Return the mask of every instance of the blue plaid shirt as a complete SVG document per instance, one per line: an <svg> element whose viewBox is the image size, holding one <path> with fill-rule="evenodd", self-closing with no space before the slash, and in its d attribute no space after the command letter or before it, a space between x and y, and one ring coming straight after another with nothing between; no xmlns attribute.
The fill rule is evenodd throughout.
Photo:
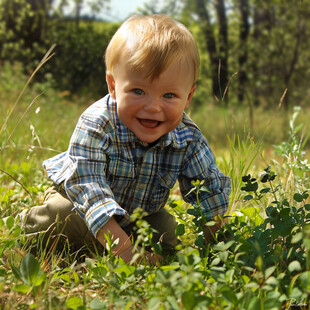
<svg viewBox="0 0 310 310"><path fill-rule="evenodd" d="M67 151L45 161L43 165L47 171L49 178L57 184L62 184L67 195L73 203L75 208L84 220L95 237L100 228L113 216L118 215L124 218L119 224L124 227L129 223L129 216L137 207L141 207L149 213L153 213L164 207L169 195L170 191L178 180L183 199L190 204L196 204L196 196L193 192L188 194L193 187L191 180L204 180L204 184L209 190L200 192L200 204L207 217L211 219L218 214L223 215L226 211L229 203L230 179L221 173L216 165L214 156L205 138L191 119L184 113L182 122L176 129L160 138L155 145L150 145L139 140L119 119L117 114L116 103L108 95L89 107L81 116L73 134Z"/></svg>

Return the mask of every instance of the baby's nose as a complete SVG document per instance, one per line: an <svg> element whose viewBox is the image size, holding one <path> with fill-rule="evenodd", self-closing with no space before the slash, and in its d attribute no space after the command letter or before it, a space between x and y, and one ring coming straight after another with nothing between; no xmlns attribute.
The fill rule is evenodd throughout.
<svg viewBox="0 0 310 310"><path fill-rule="evenodd" d="M144 107L145 110L151 113L156 113L161 111L161 104L162 104L160 100L158 99L151 99L147 101Z"/></svg>

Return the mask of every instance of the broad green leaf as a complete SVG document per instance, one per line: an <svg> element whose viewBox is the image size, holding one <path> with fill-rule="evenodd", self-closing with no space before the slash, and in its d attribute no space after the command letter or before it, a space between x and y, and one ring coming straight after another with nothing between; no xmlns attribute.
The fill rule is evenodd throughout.
<svg viewBox="0 0 310 310"><path fill-rule="evenodd" d="M62 274L58 277L60 278L64 281L68 283L71 283L71 276L68 274Z"/></svg>
<svg viewBox="0 0 310 310"><path fill-rule="evenodd" d="M19 268L15 266L11 266L12 272L17 279L20 280L22 279L22 275L20 270Z"/></svg>
<svg viewBox="0 0 310 310"><path fill-rule="evenodd" d="M187 291L182 294L182 303L184 307L186 310L190 310L194 307L196 302L194 294L192 291Z"/></svg>
<svg viewBox="0 0 310 310"><path fill-rule="evenodd" d="M72 309L75 310L82 306L83 306L83 302L82 298L75 296L74 296L70 298L66 301L66 305L67 307Z"/></svg>
<svg viewBox="0 0 310 310"><path fill-rule="evenodd" d="M250 301L248 305L247 310L261 310L261 306L260 302L261 303L259 298L255 296L256 297L253 297Z"/></svg>
<svg viewBox="0 0 310 310"><path fill-rule="evenodd" d="M274 272L276 270L276 266L274 266L267 268L265 271L265 278L269 278Z"/></svg>
<svg viewBox="0 0 310 310"><path fill-rule="evenodd" d="M173 263L170 265L164 266L160 266L160 269L164 271L171 270L175 270L179 268L180 266L180 264L178 263Z"/></svg>
<svg viewBox="0 0 310 310"><path fill-rule="evenodd" d="M221 260L221 261L226 262L228 258L229 254L229 252L227 251L222 251L224 252L219 252L219 256Z"/></svg>
<svg viewBox="0 0 310 310"><path fill-rule="evenodd" d="M115 268L114 267L114 272L119 273L119 274L124 273L126 276L127 277L134 273L135 269L135 268L136 267L132 266L126 264L124 265L119 266Z"/></svg>
<svg viewBox="0 0 310 310"><path fill-rule="evenodd" d="M10 229L14 226L14 218L11 216L8 217L8 219L7 217L5 222L7 227Z"/></svg>
<svg viewBox="0 0 310 310"><path fill-rule="evenodd" d="M199 235L195 241L195 245L201 248L204 246L204 237L201 235Z"/></svg>
<svg viewBox="0 0 310 310"><path fill-rule="evenodd" d="M229 270L225 273L225 277L228 283L231 284L233 282L233 278L235 273L235 269L231 269Z"/></svg>
<svg viewBox="0 0 310 310"><path fill-rule="evenodd" d="M230 303L235 304L233 305L237 305L238 301L238 299L236 295L233 291L233 290L228 287L224 287L226 288L222 291L221 292L222 296Z"/></svg>
<svg viewBox="0 0 310 310"><path fill-rule="evenodd" d="M189 209L188 208L187 213L194 216L199 216L200 215L200 211L196 209Z"/></svg>
<svg viewBox="0 0 310 310"><path fill-rule="evenodd" d="M24 294L28 293L31 288L31 286L24 284L18 284L14 286L13 290L20 293Z"/></svg>
<svg viewBox="0 0 310 310"><path fill-rule="evenodd" d="M213 250L218 251L225 251L229 249L235 242L234 240L229 240L231 241L225 242L222 241L216 244L212 245Z"/></svg>
<svg viewBox="0 0 310 310"><path fill-rule="evenodd" d="M210 266L214 266L218 265L221 261L220 257L215 257L212 261L210 265Z"/></svg>
<svg viewBox="0 0 310 310"><path fill-rule="evenodd" d="M264 301L264 310L277 310L281 308L281 301L279 300L280 298L280 293L276 291L272 291L268 293L267 297Z"/></svg>
<svg viewBox="0 0 310 310"><path fill-rule="evenodd" d="M243 200L248 201L253 199L253 195L246 195L243 199Z"/></svg>
<svg viewBox="0 0 310 310"><path fill-rule="evenodd" d="M291 240L292 245L293 244L297 243L303 239L303 234L302 232L298 232L300 233L296 233L295 236L294 234Z"/></svg>
<svg viewBox="0 0 310 310"><path fill-rule="evenodd" d="M260 190L261 195L262 194L270 192L270 188L264 188Z"/></svg>
<svg viewBox="0 0 310 310"><path fill-rule="evenodd" d="M295 193L293 197L296 202L302 202L303 200L303 195L299 194L300 193Z"/></svg>
<svg viewBox="0 0 310 310"><path fill-rule="evenodd" d="M20 236L21 232L21 228L19 226L15 226L14 229L13 237L16 238L18 238Z"/></svg>
<svg viewBox="0 0 310 310"><path fill-rule="evenodd" d="M94 267L89 269L93 272L93 274L103 277L105 277L108 271L107 268L106 268L102 266L100 267Z"/></svg>
<svg viewBox="0 0 310 310"><path fill-rule="evenodd" d="M7 272L5 269L1 268L0 269L0 276L2 276L6 274Z"/></svg>
<svg viewBox="0 0 310 310"><path fill-rule="evenodd" d="M95 268L96 266L95 260L91 259L87 257L85 260L86 266L90 269Z"/></svg>
<svg viewBox="0 0 310 310"><path fill-rule="evenodd" d="M292 262L288 265L288 270L291 272L303 270L302 269L299 261L296 260Z"/></svg>
<svg viewBox="0 0 310 310"><path fill-rule="evenodd" d="M263 261L261 256L259 255L256 260L255 262L255 266L259 269L257 270L261 270L263 265Z"/></svg>
<svg viewBox="0 0 310 310"><path fill-rule="evenodd" d="M302 273L299 278L301 283L303 287L309 291L310 287L310 271L306 271Z"/></svg>
<svg viewBox="0 0 310 310"><path fill-rule="evenodd" d="M97 296L96 298L91 301L89 305L89 307L93 310L97 310L106 309L107 307L105 303L101 301Z"/></svg>
<svg viewBox="0 0 310 310"><path fill-rule="evenodd" d="M148 309L151 310L155 310L159 309L160 305L161 307L162 302L160 297L153 297L149 300L148 305Z"/></svg>
<svg viewBox="0 0 310 310"><path fill-rule="evenodd" d="M183 236L185 232L185 225L183 224L179 224L176 228L175 230L175 234L178 236Z"/></svg>
<svg viewBox="0 0 310 310"><path fill-rule="evenodd" d="M20 270L22 279L24 283L31 286L35 286L41 284L42 282L38 284L37 282L40 278L41 281L40 275L42 274L42 271L39 263L31 253L27 253L23 259L21 263L21 265Z"/></svg>
<svg viewBox="0 0 310 310"><path fill-rule="evenodd" d="M205 226L209 227L212 226L216 225L218 223L215 221L207 221L209 222L205 223Z"/></svg>
<svg viewBox="0 0 310 310"><path fill-rule="evenodd" d="M180 309L180 308L176 299L174 296L167 296L167 298L166 296L167 300L171 307L171 309L177 310Z"/></svg>

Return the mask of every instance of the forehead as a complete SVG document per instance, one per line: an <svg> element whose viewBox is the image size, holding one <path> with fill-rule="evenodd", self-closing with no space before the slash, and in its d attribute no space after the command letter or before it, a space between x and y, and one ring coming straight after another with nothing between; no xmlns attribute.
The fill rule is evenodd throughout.
<svg viewBox="0 0 310 310"><path fill-rule="evenodd" d="M186 60L180 60L174 62L170 65L162 72L155 78L147 77L144 71L136 70L126 62L120 63L115 67L115 72L114 77L116 80L122 81L126 83L140 85L140 86L147 85L164 87L166 89L178 89L182 88L187 91L189 89L193 86L193 69Z"/></svg>
<svg viewBox="0 0 310 310"><path fill-rule="evenodd" d="M134 76L143 78L143 79L152 81L158 79L160 79L168 75L171 71L179 77L185 78L191 80L191 84L194 84L194 80L195 72L192 62L184 55L179 54L172 58L172 57L165 59L164 64L159 65L156 61L156 54L153 58L150 53L151 62L146 57L145 61L134 61L132 55L136 52L131 50L126 46L119 58L119 60L115 65L113 75L121 70L129 73Z"/></svg>

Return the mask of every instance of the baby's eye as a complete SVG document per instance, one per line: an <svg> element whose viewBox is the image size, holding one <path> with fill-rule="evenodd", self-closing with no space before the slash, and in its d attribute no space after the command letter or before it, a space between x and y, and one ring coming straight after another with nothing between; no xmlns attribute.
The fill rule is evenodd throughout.
<svg viewBox="0 0 310 310"><path fill-rule="evenodd" d="M165 95L164 93L164 98L168 99L172 99L172 98L176 97L175 94L171 93L166 93Z"/></svg>
<svg viewBox="0 0 310 310"><path fill-rule="evenodd" d="M134 89L133 92L137 95L143 95L144 93L144 91L140 89Z"/></svg>

